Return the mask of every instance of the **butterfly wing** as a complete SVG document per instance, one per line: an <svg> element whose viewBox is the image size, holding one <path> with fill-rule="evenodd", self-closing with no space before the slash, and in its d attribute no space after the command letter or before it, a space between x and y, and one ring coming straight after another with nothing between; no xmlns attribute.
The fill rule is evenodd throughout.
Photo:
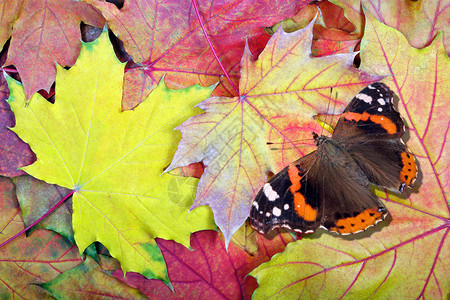
<svg viewBox="0 0 450 300"><path fill-rule="evenodd" d="M323 152L327 150L319 147L319 149L301 158L284 169L267 182L257 195L252 205L251 214L251 225L261 233L266 233L275 228L282 227L299 232L309 233L320 227L341 234L349 234L361 232L374 225L385 218L387 211L382 203L370 192L368 179L348 155L338 155L336 163L331 163L323 158Z"/></svg>
<svg viewBox="0 0 450 300"><path fill-rule="evenodd" d="M404 133L404 123L399 113L393 107L393 91L383 83L378 82L370 85L365 88L357 95L352 100L344 111L337 124L332 138L337 142L345 146L346 150L349 152L366 175L371 183L398 192L403 192L404 188L412 186L417 176L417 168L414 157L401 139Z"/></svg>
<svg viewBox="0 0 450 300"><path fill-rule="evenodd" d="M394 108L392 102L394 93L383 83L375 83L368 86L355 96L345 110L337 124L332 139L319 136L318 149L288 166L266 183L253 202L251 212L251 225L263 234L277 227L284 227L299 232L311 232L320 227L342 234L350 234L362 231L384 219L387 214L387 210L379 199L370 192L370 183L402 192L405 187L413 184L417 174L417 169L414 157L401 140L404 133L404 124L399 113Z"/></svg>

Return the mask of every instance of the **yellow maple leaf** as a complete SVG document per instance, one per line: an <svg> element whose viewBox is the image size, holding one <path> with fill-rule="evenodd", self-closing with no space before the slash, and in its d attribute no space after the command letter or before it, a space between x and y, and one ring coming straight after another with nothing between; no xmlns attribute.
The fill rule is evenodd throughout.
<svg viewBox="0 0 450 300"><path fill-rule="evenodd" d="M121 111L121 100L124 64L120 63L116 57L105 31L100 38L93 42L84 44L77 62L69 71L57 66L56 102L52 105L36 93L27 105L23 86L11 78L7 79L11 93L8 101L15 114L17 125L13 130L30 145L37 156L37 162L24 168L27 173L48 183L57 184L75 191L73 198L73 226L76 242L81 252L93 242L99 241L108 248L112 256L119 260L125 272L131 271L138 272L149 278L159 278L168 282L167 272L162 255L154 240L155 237L174 240L188 247L190 232L214 228L211 212L205 207L187 214L192 203L198 179L179 177L162 173L164 168L169 164L181 136L174 128L189 117L201 111L192 107L209 96L214 87L203 88L198 85L181 90L169 90L163 81L135 111Z"/></svg>

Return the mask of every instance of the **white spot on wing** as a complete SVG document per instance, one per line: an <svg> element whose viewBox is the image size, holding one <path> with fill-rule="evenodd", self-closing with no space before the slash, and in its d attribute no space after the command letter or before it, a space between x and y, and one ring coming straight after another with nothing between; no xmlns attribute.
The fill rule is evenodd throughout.
<svg viewBox="0 0 450 300"><path fill-rule="evenodd" d="M282 224L281 226L282 228L286 228L299 233L302 233L302 230L297 228L293 228L289 226L291 225L287 224Z"/></svg>
<svg viewBox="0 0 450 300"><path fill-rule="evenodd" d="M270 212L267 212L266 215L266 217L270 217L271 213L270 215Z"/></svg>
<svg viewBox="0 0 450 300"><path fill-rule="evenodd" d="M256 210L259 210L259 206L257 202L255 200L252 205L254 206Z"/></svg>
<svg viewBox="0 0 450 300"><path fill-rule="evenodd" d="M328 229L322 225L320 225L319 228L323 229L327 231L328 231Z"/></svg>
<svg viewBox="0 0 450 300"><path fill-rule="evenodd" d="M383 110L380 106L378 109L379 112L382 112Z"/></svg>
<svg viewBox="0 0 450 300"><path fill-rule="evenodd" d="M285 204L284 207L285 210L288 210L289 208L289 204Z"/></svg>
<svg viewBox="0 0 450 300"><path fill-rule="evenodd" d="M371 89L376 89L371 85L369 85L368 88Z"/></svg>
<svg viewBox="0 0 450 300"><path fill-rule="evenodd" d="M372 102L372 97L366 94L358 94L357 93L356 98L361 100L369 104L373 103Z"/></svg>
<svg viewBox="0 0 450 300"><path fill-rule="evenodd" d="M380 105L385 105L386 103L386 102L383 98L380 98L378 99L377 100Z"/></svg>
<svg viewBox="0 0 450 300"><path fill-rule="evenodd" d="M280 209L276 207L274 207L272 212L274 216L278 217L281 216L281 209Z"/></svg>
<svg viewBox="0 0 450 300"><path fill-rule="evenodd" d="M283 228L287 228L288 229L293 230L290 226L289 224L282 224L281 227Z"/></svg>
<svg viewBox="0 0 450 300"><path fill-rule="evenodd" d="M266 197L267 197L269 201L274 201L279 198L279 196L276 191L274 191L269 183L266 183L263 188L264 193Z"/></svg>

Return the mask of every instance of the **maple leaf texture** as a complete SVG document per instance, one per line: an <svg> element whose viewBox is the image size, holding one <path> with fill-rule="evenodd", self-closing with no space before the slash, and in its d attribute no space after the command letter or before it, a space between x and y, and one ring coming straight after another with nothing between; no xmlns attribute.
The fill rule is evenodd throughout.
<svg viewBox="0 0 450 300"><path fill-rule="evenodd" d="M418 160L420 167L419 180L420 188L419 193L412 193L408 199L411 205L421 210L434 214L438 213L445 218L449 218L450 212L447 201L449 190L448 170L450 166L449 149L450 112L447 108L449 103L450 83L450 61L443 46L442 34L438 35L431 45L422 49L417 49L409 46L408 42L398 31L383 24L366 12L366 21L365 36L361 44L361 69L378 74L391 74L384 80L393 90L399 96L398 109L405 121L409 134L406 140L407 144ZM424 193L430 193L432 197L424 197Z"/></svg>
<svg viewBox="0 0 450 300"><path fill-rule="evenodd" d="M146 299L146 297L138 290L129 286L120 280L107 274L92 258L87 257L83 263L72 269L65 272L53 280L45 283L39 284L39 286L50 292L56 299L94 299L99 298L122 299Z"/></svg>
<svg viewBox="0 0 450 300"><path fill-rule="evenodd" d="M81 34L79 28L81 21L101 28L105 22L103 18L90 4L68 0L31 0L21 1L12 7L16 0L2 2L11 3L3 6L5 15L9 16L3 22L3 12L0 24L4 26L12 26L11 38L6 65L14 65L20 74L28 100L36 92L41 89L48 91L55 80L56 72L55 62L62 66L72 66L75 62L80 51L81 43ZM0 43L2 37L0 34Z"/></svg>
<svg viewBox="0 0 450 300"><path fill-rule="evenodd" d="M260 249L252 255L232 243L226 249L221 233L206 230L191 234L191 241L192 249L188 249L172 241L157 239L168 266L168 271L175 293L160 281L147 279L139 274L131 274L123 280L131 286L136 287L151 299L251 299L253 292L257 286L256 279L246 275L258 265L269 260L273 255L284 250L287 244L294 239L287 233L281 234L270 240L261 235L255 236L255 246ZM112 274L122 280L123 274L120 269Z"/></svg>
<svg viewBox="0 0 450 300"><path fill-rule="evenodd" d="M37 286L37 284L53 280L66 271L75 267L81 263L82 259L79 254L77 247L60 235L48 230L38 229L28 236L24 233L0 248L0 294L3 299L49 299L49 293ZM0 244L13 237L25 227L15 193L15 186L10 178L0 177Z"/></svg>
<svg viewBox="0 0 450 300"><path fill-rule="evenodd" d="M190 233L198 230L214 228L211 212L205 207L186 216L195 192L197 179L165 174L161 176L164 167L168 165L181 135L172 129L194 114L193 106L210 95L214 87L193 86L182 90L169 90L162 82L145 101L133 111L120 111L124 65L117 60L105 29L100 37L92 43L84 43L77 63L68 71L58 66L55 104L49 103L38 94L34 95L27 105L23 87L13 79L8 78L10 93L9 103L16 117L16 125L13 129L37 154L38 160L33 164L24 168L27 173L37 178L75 191L73 198L73 229L76 242L81 252L93 242L99 241L108 248L112 256L118 259L125 272L134 271L151 278L159 278L168 283L166 267L161 253L153 237L172 239L188 247Z"/></svg>
<svg viewBox="0 0 450 300"><path fill-rule="evenodd" d="M25 226L27 227L53 208L60 200L70 193L70 190L56 185L50 185L29 175L23 175L13 179L16 189L16 193L20 206ZM27 234L39 228L50 229L60 234L73 243L75 243L72 225L72 200L70 196L64 203L57 207L52 213L28 230Z"/></svg>
<svg viewBox="0 0 450 300"><path fill-rule="evenodd" d="M448 18L450 7L448 1L394 1L372 0L329 0L333 3L340 6L344 9L344 13L347 19L354 24L356 28L356 32L361 32L364 26L364 15L363 8L378 20L404 34L408 41L413 47L422 48L430 44L440 31L444 31L444 46L447 50L450 49L450 36L448 33L449 28L448 23Z"/></svg>
<svg viewBox="0 0 450 300"><path fill-rule="evenodd" d="M15 123L14 115L6 101L9 95L9 92L7 84L3 74L0 74L0 140L2 141L0 147L0 175L9 177L13 177L26 174L18 168L28 165L34 162L36 158L29 146L25 143L13 132L8 129L10 127L14 127Z"/></svg>
<svg viewBox="0 0 450 300"><path fill-rule="evenodd" d="M262 28L292 15L310 0L260 0L256 1L196 0L200 16L207 28L208 36L214 48L214 53L210 48L199 23L192 1L167 0L161 1L137 0L127 0L120 10L114 4L103 1L84 0L90 2L101 11L112 31L123 41L126 51L132 56L134 61L142 66L127 71L124 78L124 108L131 108L140 103L157 84L163 75L169 87L186 87L199 82L204 86L220 82L214 93L227 96L236 94L213 55L217 54L233 82L237 85L239 74L239 61L247 38L252 49L262 50L269 38Z"/></svg>
<svg viewBox="0 0 450 300"><path fill-rule="evenodd" d="M259 287L253 295L254 299L281 298L372 298L389 299L393 298L410 299L447 299L450 291L450 279L448 275L450 256L450 208L448 204L449 133L450 117L448 108L449 94L450 61L445 51L441 33L427 48L419 49L412 48L407 40L400 32L381 23L366 12L365 34L361 43L361 69L376 74L390 74L383 80L395 91L399 110L404 119L407 130L404 139L416 158L419 168L418 180L413 188L400 195L375 188L376 193L385 203L390 216L385 222L360 235L347 239L318 232L297 242L289 244L284 252L273 257L271 261L260 266L249 274L258 279Z"/></svg>
<svg viewBox="0 0 450 300"><path fill-rule="evenodd" d="M223 233L227 244L233 234L244 222L248 217L252 200L267 179L268 172L277 172L285 165L303 155L305 150L311 150L313 145L311 135L313 128L320 132L320 126L312 120L315 114L326 111L331 87L338 93L341 99L350 99L361 89L372 82L380 80L383 76L374 76L353 67L352 63L356 53L340 54L325 57L311 58L312 30L315 18L307 27L292 33L285 33L280 27L270 40L256 62L255 62L247 46L241 61L240 96L232 98L222 97L211 97L198 105L205 113L192 117L176 129L182 131L182 139L168 170L195 162L204 161L205 171L200 180L192 209L204 205L209 205L213 210L215 221ZM266 142L278 142L286 146L281 151L271 151ZM309 139L309 147L297 148L294 140ZM344 108L347 100L335 100L336 110Z"/></svg>
<svg viewBox="0 0 450 300"><path fill-rule="evenodd" d="M14 22L18 17L20 13L24 1L16 0L9 1L0 1L0 10L2 13L0 20L0 46L3 47L4 45L11 36L12 31Z"/></svg>

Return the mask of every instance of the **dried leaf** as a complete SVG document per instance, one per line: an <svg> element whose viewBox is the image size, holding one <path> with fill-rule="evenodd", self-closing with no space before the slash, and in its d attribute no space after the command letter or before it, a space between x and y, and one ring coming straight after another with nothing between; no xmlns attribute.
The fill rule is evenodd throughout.
<svg viewBox="0 0 450 300"><path fill-rule="evenodd" d="M125 280L128 284L137 288L151 299L214 299L218 298L233 299L250 299L253 291L257 285L253 278L246 276L248 272L263 262L268 260L271 256L283 250L292 239L288 234L279 235L270 241L259 235L258 240L259 252L252 256L231 243L227 252L223 239L217 232L209 231L202 231L192 234L191 239L192 249L188 249L174 242L158 239L157 242L161 249L168 266L168 273L174 288L174 292L159 281L146 279L138 274L129 273ZM122 271L116 271L115 276L123 278Z"/></svg>
<svg viewBox="0 0 450 300"><path fill-rule="evenodd" d="M257 238L257 233L251 226L247 220L240 228L232 237L230 242L239 247L243 250L247 252L248 254L253 255L258 251Z"/></svg>
<svg viewBox="0 0 450 300"><path fill-rule="evenodd" d="M56 185L51 185L27 175L23 175L13 179L16 186L17 196L20 205L25 226L29 225L41 217L53 207L59 201L69 194L70 190ZM72 200L69 198L44 219L30 229L27 233L28 234L37 229L42 228L52 230L62 235L73 243L75 242L72 227Z"/></svg>
<svg viewBox="0 0 450 300"><path fill-rule="evenodd" d="M24 1L20 0L11 0L7 1L5 0L0 3L0 10L2 13L0 19L0 48L2 48L6 42L11 36L14 21L18 18Z"/></svg>
<svg viewBox="0 0 450 300"><path fill-rule="evenodd" d="M418 48L422 48L430 44L434 39L439 31L444 31L445 36L444 41L445 48L450 52L450 36L448 33L448 18L450 6L444 1L394 1L372 0L330 0L331 2L344 8L345 15L355 26L357 32L361 32L364 25L364 15L360 8L362 7L378 20L389 26L398 30L405 35L411 46Z"/></svg>
<svg viewBox="0 0 450 300"><path fill-rule="evenodd" d="M14 5L15 1L8 1L3 1L4 8L8 15L13 15L18 18L14 20L11 42L9 48L8 57L5 65L14 65L20 73L28 100L36 92L41 89L48 91L55 80L56 72L55 62L62 66L72 66L75 62L80 50L80 44L81 38L79 26L81 21L101 27L104 21L95 9L87 4L69 0L28 0L20 2L21 9L19 14L19 4ZM10 16L7 23L1 25L11 27L10 22L15 18Z"/></svg>
<svg viewBox="0 0 450 300"><path fill-rule="evenodd" d="M313 31L312 54L315 56L326 56L339 53L348 53L353 52L360 40L361 34L353 32L355 28L344 16L343 9L326 1L322 1L315 5L311 4L303 8L293 17L278 23L271 27L265 29L269 34L273 34L282 22L284 32L293 32L307 26L312 19L320 12L319 20L322 20L321 24L315 23Z"/></svg>
<svg viewBox="0 0 450 300"><path fill-rule="evenodd" d="M177 88L186 87L196 83L209 85L221 82L214 93L218 95L235 95L236 93L225 77L204 35L191 1L167 0L163 1L133 0L126 1L120 10L113 4L102 1L88 0L101 11L113 31L124 43L124 47L136 63L142 63L142 67L128 71L125 76L123 109L129 109L140 103L156 86L163 75L169 87ZM239 61L244 49L245 41L248 40L252 51L260 52L264 47L269 37L263 32L262 28L292 15L310 0L293 1L269 0L255 1L197 1L198 9L215 52L236 85L239 77Z"/></svg>
<svg viewBox="0 0 450 300"><path fill-rule="evenodd" d="M50 294L36 285L54 279L60 274L76 266L82 262L77 248L70 242L59 235L47 230L40 229L32 233L28 238L23 234L18 237L11 242L0 248L0 294L2 298L9 299L21 298L24 299L47 299L52 298ZM19 206L15 194L15 189L11 179L0 176L0 243L4 242L19 232L24 228Z"/></svg>
<svg viewBox="0 0 450 300"><path fill-rule="evenodd" d="M0 74L0 139L2 142L0 146L0 175L11 177L26 174L18 168L28 165L32 163L36 160L36 156L31 150L29 146L25 143L13 132L8 129L8 127L14 127L15 123L14 115L6 101L9 95L9 90L3 74Z"/></svg>
<svg viewBox="0 0 450 300"><path fill-rule="evenodd" d="M88 257L87 257L85 261L74 269L65 272L55 279L49 282L38 285L40 286L48 291L58 299L92 299L109 298L132 299L148 299L140 291L127 285L116 278L107 274L101 270L99 266L95 261Z"/></svg>

